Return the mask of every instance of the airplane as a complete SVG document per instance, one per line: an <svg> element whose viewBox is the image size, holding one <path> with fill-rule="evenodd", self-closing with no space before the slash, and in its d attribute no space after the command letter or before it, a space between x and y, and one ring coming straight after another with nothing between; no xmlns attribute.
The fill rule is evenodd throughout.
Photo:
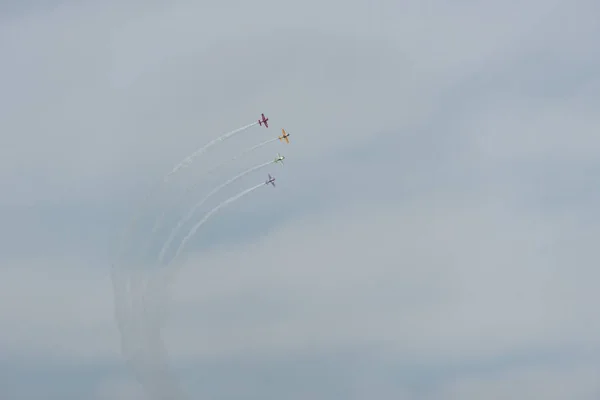
<svg viewBox="0 0 600 400"><path fill-rule="evenodd" d="M288 133L287 134L283 128L282 129L282 136L278 137L281 142L284 138L286 142L289 143L289 139L288 138L290 135Z"/></svg>
<svg viewBox="0 0 600 400"><path fill-rule="evenodd" d="M269 173L269 178L265 183L267 186L269 183L273 185L274 188L275 186L275 182L274 184L275 179L276 178L272 177L271 176Z"/></svg>
<svg viewBox="0 0 600 400"><path fill-rule="evenodd" d="M277 154L277 158L275 158L274 162L277 163L277 162L281 162L282 166L284 164L283 161L285 158L285 156L281 156L278 152Z"/></svg>
<svg viewBox="0 0 600 400"><path fill-rule="evenodd" d="M258 121L260 126L262 126L263 122L265 126L266 127L268 128L268 122L267 124L268 118L265 118L264 112L262 115L261 113L262 117L262 121L260 118Z"/></svg>

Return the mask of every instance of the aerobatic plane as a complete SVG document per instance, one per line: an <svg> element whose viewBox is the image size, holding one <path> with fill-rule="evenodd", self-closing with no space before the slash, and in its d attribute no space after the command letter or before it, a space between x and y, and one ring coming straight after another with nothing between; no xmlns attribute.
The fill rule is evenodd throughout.
<svg viewBox="0 0 600 400"><path fill-rule="evenodd" d="M284 164L283 161L285 158L285 156L281 156L278 152L277 155L277 156L274 161L275 163L279 162L283 165Z"/></svg>
<svg viewBox="0 0 600 400"><path fill-rule="evenodd" d="M273 185L274 188L275 186L275 182L274 184L275 178L273 177L269 174L269 178L265 183L267 186L269 183Z"/></svg>
<svg viewBox="0 0 600 400"><path fill-rule="evenodd" d="M268 122L267 124L268 118L265 117L264 113L260 115L262 115L262 121L260 118L258 121L260 126L262 126L263 122L265 126L266 127L268 128Z"/></svg>
<svg viewBox="0 0 600 400"><path fill-rule="evenodd" d="M287 134L283 128L282 129L282 136L278 137L280 141L284 140L284 138L286 142L289 143L289 139L288 138L290 135L288 133Z"/></svg>

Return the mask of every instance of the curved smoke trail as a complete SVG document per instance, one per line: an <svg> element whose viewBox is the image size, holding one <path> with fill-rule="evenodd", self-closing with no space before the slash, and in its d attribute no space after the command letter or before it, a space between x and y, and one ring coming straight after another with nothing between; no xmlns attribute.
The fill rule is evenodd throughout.
<svg viewBox="0 0 600 400"><path fill-rule="evenodd" d="M150 400L178 400L184 398L176 381L169 371L167 351L161 336L161 323L164 319L164 315L156 314L163 311L164 306L156 307L156 302L150 303L160 292L148 294L151 288L145 284L148 280L150 273L141 265L124 264L116 266L113 270L113 285L115 292L115 310L117 323L121 336L121 351L136 378L145 391ZM153 315L149 310L156 310Z"/></svg>
<svg viewBox="0 0 600 400"><path fill-rule="evenodd" d="M173 264L180 254L187 242L196 232L211 216L217 212L223 207L233 202L238 200L244 196L261 187L265 185L265 183L261 183L257 185L243 191L234 196L230 197L229 199L225 200L208 212L205 215L188 233L182 241L179 246L174 256L170 262L169 265ZM171 268L166 268L167 271L172 270Z"/></svg>
<svg viewBox="0 0 600 400"><path fill-rule="evenodd" d="M207 149L216 144L229 138L234 135L243 131L253 126L258 124L258 122L254 122L219 136L195 151L180 162L168 173L163 177L162 181L157 182L147 195L142 202L143 206L139 208L136 213L122 233L120 242L121 244L118 252L117 259L122 258L124 252L132 231L139 220L144 211L149 199L154 197L155 192L159 190L162 185L167 182L169 178L182 168L192 162L194 158L206 151ZM264 142L263 146L268 142Z"/></svg>
<svg viewBox="0 0 600 400"><path fill-rule="evenodd" d="M157 182L153 187L148 193L145 197L142 202L142 206L138 208L134 215L126 226L121 233L120 244L116 257L117 260L122 260L124 256L126 250L129 246L131 237L134 229L137 223L143 214L147 206L150 199L154 197L155 194L161 186L163 182ZM118 262L113 265L113 269L117 268Z"/></svg>
<svg viewBox="0 0 600 400"><path fill-rule="evenodd" d="M148 395L154 400L178 399L182 397L175 381L168 373L167 353L160 334L160 327L155 323L156 319L147 313L145 289L140 283L140 279L134 271L128 278L129 289L125 294L129 301L123 314L124 319L119 326L121 332L123 353L136 378L142 385Z"/></svg>
<svg viewBox="0 0 600 400"><path fill-rule="evenodd" d="M274 139L270 139L244 150L240 153L228 161L222 163L214 167L207 171L207 173L211 173L215 171L216 169L220 168L227 163L234 161L239 158L246 154L277 140L279 139L277 138L272 138Z"/></svg>
<svg viewBox="0 0 600 400"><path fill-rule="evenodd" d="M274 138L263 142L244 150L240 153L229 160L218 165L212 168L205 172L207 174L213 173L216 170L220 168L227 163L232 162L246 154L258 149L274 141L278 140L278 138ZM170 209L172 205L181 200L192 190L197 187L197 183L186 188L182 196L177 200L169 204L156 220L153 226L152 230L152 234L156 233L160 227L166 214L166 209Z"/></svg>
<svg viewBox="0 0 600 400"><path fill-rule="evenodd" d="M168 181L169 177L176 173L180 169L192 162L194 158L201 154L205 151L210 147L217 143L225 140L230 137L251 127L258 124L258 122L255 122L242 127L228 133L224 134L219 137L214 139L210 142L195 151L190 155L184 159L178 164L165 176L164 181Z"/></svg>
<svg viewBox="0 0 600 400"><path fill-rule="evenodd" d="M160 252L159 257L159 263L162 263L166 251L170 245L180 227L188 221L193 215L196 210L200 207L211 197L230 184L241 178L249 173L265 167L273 163L275 161L272 161L260 164L248 169L237 175L215 188L200 201L193 206L186 215L185 217L180 220L175 228L171 232L169 237L163 246Z"/></svg>
<svg viewBox="0 0 600 400"><path fill-rule="evenodd" d="M148 283L151 278L146 268L142 265L135 265L129 260L125 260L125 252L129 248L134 229L157 191L166 183L171 176L184 166L192 162L195 157L207 150L211 146L257 124L253 123L216 138L187 157L167 174L151 189L134 215L123 231L120 240L120 245L117 251L116 260L111 269L111 278L113 285L115 300L114 307L115 317L121 336L121 351L131 367L136 377L152 400L168 400L181 399L182 395L174 379L169 374L167 363L167 353L160 334L164 314L153 315L148 311L154 309L160 312L159 307L147 303L154 300L155 296L147 296L150 288Z"/></svg>
<svg viewBox="0 0 600 400"><path fill-rule="evenodd" d="M111 275L115 299L115 318L120 332L121 350L136 377L151 400L178 400L184 398L174 378L169 372L166 348L161 336L162 325L166 317L165 296L167 286L158 271L146 268L141 261L125 260L125 253L131 246L132 235L135 228L154 195L171 176L211 146L228 138L256 124L252 123L215 139L186 158L162 179L148 194L122 234L116 260L111 269ZM229 203L235 200L229 199Z"/></svg>
<svg viewBox="0 0 600 400"><path fill-rule="evenodd" d="M147 293L151 296L149 300L155 299L153 302L158 312L164 314L166 313L166 308L165 303L167 302L168 292L168 288L173 281L173 279L177 271L177 269L172 266L175 262L188 241L203 224L207 222L209 218L225 206L236 201L255 190L266 184L264 182L243 191L225 200L208 212L205 215L188 233L179 246L174 256L171 260L166 268L159 270L165 274L154 279L154 284L151 290L147 290ZM158 305L162 305L163 310L158 310Z"/></svg>

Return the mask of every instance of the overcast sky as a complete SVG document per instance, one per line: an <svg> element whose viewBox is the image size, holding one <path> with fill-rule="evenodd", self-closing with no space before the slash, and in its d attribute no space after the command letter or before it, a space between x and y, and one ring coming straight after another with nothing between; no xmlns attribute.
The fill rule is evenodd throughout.
<svg viewBox="0 0 600 400"><path fill-rule="evenodd" d="M0 267L0 398L80 400L160 399L158 390L179 390L184 398L275 399L595 399L600 397L600 318L598 314L600 163L600 5L593 0L503 2L352 0L285 2L271 0L218 2L109 0L93 2L7 0L0 5ZM201 227L169 270L176 272L170 304L159 296L144 309L117 298L127 324L122 339L137 366L153 366L165 349L176 389L168 387L154 369L136 369L149 390L144 392L122 354L111 275L122 230L149 193L153 193L130 243L129 260L160 290L155 258L178 219L215 187L248 168L273 160L278 152L286 156L285 166L271 165L247 175L212 196L176 237L175 246L207 210L274 174L278 188L264 186L222 209ZM156 193L150 190L177 162L217 136L256 121L262 112L269 118L269 128L255 126L211 148ZM291 134L289 145L276 140L210 174L202 173L253 145L279 136L282 126ZM160 341L151 319L166 307L168 314ZM159 237L149 235L154 217L167 210ZM184 188L193 186L184 200L174 203ZM131 264L118 264L122 279Z"/></svg>

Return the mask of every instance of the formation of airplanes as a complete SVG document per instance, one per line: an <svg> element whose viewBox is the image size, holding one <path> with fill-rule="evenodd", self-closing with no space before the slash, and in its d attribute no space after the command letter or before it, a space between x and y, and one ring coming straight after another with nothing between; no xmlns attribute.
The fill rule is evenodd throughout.
<svg viewBox="0 0 600 400"><path fill-rule="evenodd" d="M288 139L290 135L282 127L282 135L277 138L281 141L285 140L288 144L290 143L289 139ZM260 126L264 125L268 129L268 118L262 112L261 119L257 120ZM268 180L264 182L266 185L271 184L275 188L275 178L268 174ZM274 163L280 162L283 166L285 157L277 153L277 157L274 159Z"/></svg>
<svg viewBox="0 0 600 400"><path fill-rule="evenodd" d="M258 120L259 125L261 126L264 124L265 127L268 128L268 117L265 117L264 113L261 114L261 119ZM282 127L282 135L278 137L280 140L281 141L285 140L288 144L290 143L288 137L290 136Z"/></svg>

